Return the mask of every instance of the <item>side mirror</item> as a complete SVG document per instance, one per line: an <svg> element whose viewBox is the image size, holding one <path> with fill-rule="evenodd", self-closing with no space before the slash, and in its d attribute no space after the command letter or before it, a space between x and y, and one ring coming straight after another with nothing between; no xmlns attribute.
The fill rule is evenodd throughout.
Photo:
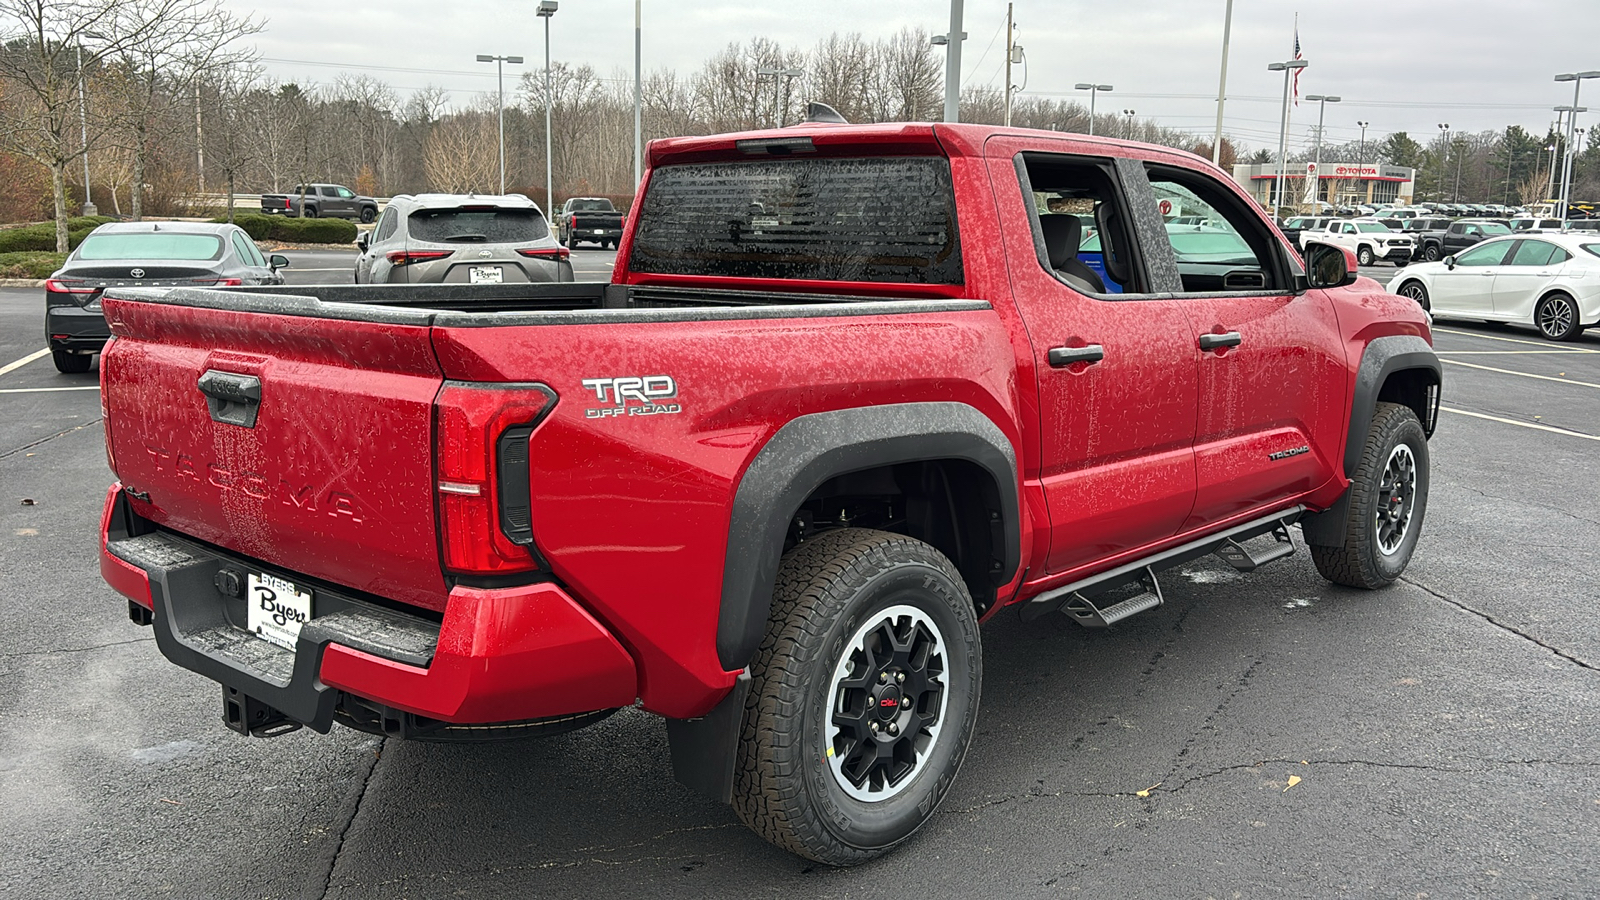
<svg viewBox="0 0 1600 900"><path fill-rule="evenodd" d="M1313 289L1322 289L1346 286L1354 283L1356 279L1356 260L1352 252L1344 248L1322 243L1312 243L1307 246L1304 257L1307 267L1306 284Z"/></svg>
<svg viewBox="0 0 1600 900"><path fill-rule="evenodd" d="M274 271L290 267L290 261L285 255L279 254L274 254L269 256L268 260L270 268Z"/></svg>
<svg viewBox="0 0 1600 900"><path fill-rule="evenodd" d="M364 252L369 248L371 240L371 232L365 231L359 233L355 240L355 244L360 251Z"/></svg>
<svg viewBox="0 0 1600 900"><path fill-rule="evenodd" d="M1455 255L1450 255L1443 258L1442 262L1443 262L1448 270L1454 270L1457 261Z"/></svg>

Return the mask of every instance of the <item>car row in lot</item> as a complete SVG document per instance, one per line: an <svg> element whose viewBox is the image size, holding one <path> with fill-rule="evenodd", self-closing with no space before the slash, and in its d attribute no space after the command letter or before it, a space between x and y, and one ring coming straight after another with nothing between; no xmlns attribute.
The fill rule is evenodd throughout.
<svg viewBox="0 0 1600 900"><path fill-rule="evenodd" d="M1600 326L1600 235L1589 233L1552 233L1531 235L1503 235L1491 237L1463 251L1434 262L1423 262L1405 267L1387 284L1390 291L1415 300L1423 309L1440 318L1462 318L1492 322L1533 324L1544 337L1556 341L1576 340L1586 328Z"/></svg>
<svg viewBox="0 0 1600 900"><path fill-rule="evenodd" d="M264 256L249 235L236 225L163 221L102 224L69 254L63 266L45 282L45 335L56 368L63 373L86 373L110 335L101 308L101 296L107 288L117 286L171 287L179 286L212 287L283 284L281 270L289 266L289 259L280 255Z"/></svg>

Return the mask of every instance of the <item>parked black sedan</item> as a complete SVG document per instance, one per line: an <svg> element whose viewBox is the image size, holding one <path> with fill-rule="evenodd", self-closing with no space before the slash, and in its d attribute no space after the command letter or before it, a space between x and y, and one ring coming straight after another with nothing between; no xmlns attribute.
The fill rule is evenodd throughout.
<svg viewBox="0 0 1600 900"><path fill-rule="evenodd" d="M63 373L85 373L110 335L101 308L100 297L105 288L116 286L226 286L283 284L280 270L290 265L286 256L264 257L246 231L232 224L166 222L106 223L90 233L46 283L46 336L56 368Z"/></svg>

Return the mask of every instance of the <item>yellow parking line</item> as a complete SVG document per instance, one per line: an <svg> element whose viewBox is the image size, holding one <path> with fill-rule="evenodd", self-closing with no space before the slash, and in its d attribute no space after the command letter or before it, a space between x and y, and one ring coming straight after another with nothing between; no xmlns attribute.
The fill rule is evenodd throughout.
<svg viewBox="0 0 1600 900"><path fill-rule="evenodd" d="M1538 346L1549 347L1549 342L1519 339L1435 327L1433 331L1437 333L1445 333L1489 340L1493 340ZM1572 348L1569 352L1586 353L1600 353L1600 350L1581 348Z"/></svg>
<svg viewBox="0 0 1600 900"><path fill-rule="evenodd" d="M1519 376L1577 386L1583 386L1600 389L1600 384L1579 381L1558 377L1547 376L1492 367L1450 359L1446 359L1441 361L1454 365L1463 366L1488 371Z"/></svg>
<svg viewBox="0 0 1600 900"><path fill-rule="evenodd" d="M0 375L4 375L29 363L41 358L50 353L50 349L46 348L37 351L27 356L6 365L0 368Z"/></svg>
<svg viewBox="0 0 1600 900"><path fill-rule="evenodd" d="M1600 436L1591 435L1536 423L1531 423L1453 408L1441 406L1441 411L1538 430L1596 441L1600 441Z"/></svg>

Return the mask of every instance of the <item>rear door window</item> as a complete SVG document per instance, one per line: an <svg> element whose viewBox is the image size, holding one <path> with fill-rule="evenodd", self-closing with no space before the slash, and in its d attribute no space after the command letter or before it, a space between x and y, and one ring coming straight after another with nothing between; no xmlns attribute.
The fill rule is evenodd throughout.
<svg viewBox="0 0 1600 900"><path fill-rule="evenodd" d="M486 209L448 208L444 209L423 209L412 212L409 218L409 235L414 240L433 243L527 243L544 239L550 234L544 217L535 209Z"/></svg>
<svg viewBox="0 0 1600 900"><path fill-rule="evenodd" d="M793 158L693 163L661 167L653 172L639 216L629 268L636 273L849 282L960 285L964 280L950 166L944 157Z"/></svg>

